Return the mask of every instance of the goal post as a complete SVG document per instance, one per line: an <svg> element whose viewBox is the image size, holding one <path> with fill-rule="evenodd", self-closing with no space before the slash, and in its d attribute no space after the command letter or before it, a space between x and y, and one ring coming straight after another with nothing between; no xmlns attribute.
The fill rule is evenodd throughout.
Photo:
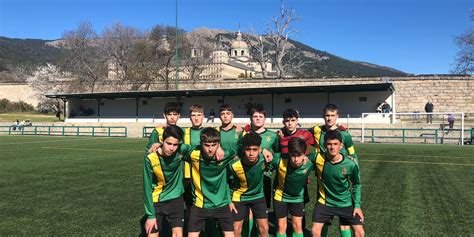
<svg viewBox="0 0 474 237"><path fill-rule="evenodd" d="M420 140L424 140L426 143L427 137L434 139L435 143L452 143L454 142L464 146L465 129L464 112L434 112L430 113L422 112L415 112L411 113L361 113L361 143L366 142L367 132L369 124L374 126L376 128L370 128L372 137L372 141L374 141L374 131L389 133L394 133L396 134L379 136L388 140L391 138L402 138L404 143L407 139L413 141ZM449 121L454 117L454 123L451 125ZM398 129L404 133L402 134L397 134ZM433 133L426 133L426 131L430 131ZM423 139L415 139L418 137Z"/></svg>

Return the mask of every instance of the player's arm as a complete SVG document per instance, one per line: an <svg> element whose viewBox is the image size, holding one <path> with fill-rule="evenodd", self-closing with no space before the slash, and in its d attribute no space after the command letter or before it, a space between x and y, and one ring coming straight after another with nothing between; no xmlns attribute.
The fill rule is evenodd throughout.
<svg viewBox="0 0 474 237"><path fill-rule="evenodd" d="M154 143L155 144L159 142L158 135L158 133L156 129L153 129L152 133L150 135L149 140L146 146L145 150L150 153L151 151L152 153L151 149Z"/></svg>
<svg viewBox="0 0 474 237"><path fill-rule="evenodd" d="M180 144L180 146L179 151L182 156L182 160L185 161L190 161L190 156L193 151L197 149L197 146L193 146L186 144Z"/></svg>
<svg viewBox="0 0 474 237"><path fill-rule="evenodd" d="M154 175L152 166L148 158L145 155L144 162L143 178L144 188L144 206L147 217L147 219L155 219L155 209L154 209L152 193L153 193L153 175Z"/></svg>
<svg viewBox="0 0 474 237"><path fill-rule="evenodd" d="M273 152L275 153L280 151L280 138L275 132L275 139L272 145Z"/></svg>
<svg viewBox="0 0 474 237"><path fill-rule="evenodd" d="M350 156L354 158L358 161L359 159L356 153L356 152L351 135L347 132L346 133L344 137L344 146Z"/></svg>
<svg viewBox="0 0 474 237"><path fill-rule="evenodd" d="M359 167L357 163L356 163L351 174L350 179L352 184L354 203L354 207L353 216L358 215L361 219L362 223L364 220L364 215L361 208L361 189L360 176Z"/></svg>
<svg viewBox="0 0 474 237"><path fill-rule="evenodd" d="M281 159L281 153L273 153L273 157L270 161L266 161L265 164L266 168L271 171L272 171L278 168L278 165Z"/></svg>
<svg viewBox="0 0 474 237"><path fill-rule="evenodd" d="M349 176L352 185L352 189L354 201L355 208L360 208L361 206L361 189L360 174L359 165L358 165L355 160L355 164L350 176L350 178Z"/></svg>

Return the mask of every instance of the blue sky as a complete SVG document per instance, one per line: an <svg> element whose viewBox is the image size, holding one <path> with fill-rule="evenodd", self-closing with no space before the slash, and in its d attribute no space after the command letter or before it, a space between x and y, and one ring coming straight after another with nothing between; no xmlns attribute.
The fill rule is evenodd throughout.
<svg viewBox="0 0 474 237"><path fill-rule="evenodd" d="M350 60L363 61L394 68L410 73L420 74L449 73L457 50L454 38L474 26L469 17L469 9L474 8L474 1L470 0L287 0L287 4L295 9L301 20L293 26L300 32L293 38L315 48ZM175 0L4 0L0 0L0 36L20 38L59 39L64 31L75 29L80 21L90 21L99 33L103 28L116 22L146 30L157 24L175 25ZM269 21L278 14L280 0L178 0L178 26L187 30L203 27L237 31L239 23L244 32L253 26L262 32Z"/></svg>

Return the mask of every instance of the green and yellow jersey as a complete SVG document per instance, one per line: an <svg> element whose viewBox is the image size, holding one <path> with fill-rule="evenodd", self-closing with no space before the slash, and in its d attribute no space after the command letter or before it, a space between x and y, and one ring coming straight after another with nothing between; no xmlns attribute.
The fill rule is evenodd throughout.
<svg viewBox="0 0 474 237"><path fill-rule="evenodd" d="M270 130L265 128L265 130L259 134L261 137L262 138L261 145L262 150L265 149L273 153L279 152L279 137L276 132ZM242 136L243 138L246 134L250 132L251 131L244 131Z"/></svg>
<svg viewBox="0 0 474 237"><path fill-rule="evenodd" d="M315 162L317 157L322 157L321 155L312 153L308 154L307 156L309 160L305 164L303 163L300 167L295 167L290 163L288 154L283 154L275 153L272 161L271 161L268 166L270 170L275 170L276 172L274 183L274 199L278 201L290 203L296 203L304 201L304 187L306 186L306 182L311 172L315 167Z"/></svg>
<svg viewBox="0 0 474 237"><path fill-rule="evenodd" d="M185 160L191 164L191 184L194 204L196 207L209 209L216 208L228 205L230 202L230 190L227 181L227 165L236 157L234 152L225 151L224 159L220 161L206 158L201 155L201 150L198 148L190 153L189 157L185 157Z"/></svg>
<svg viewBox="0 0 474 237"><path fill-rule="evenodd" d="M236 130L236 126L233 126L232 128L226 131L222 130L222 128L221 127L217 128L220 134L221 140L220 145L222 149L228 151L232 151L236 153L238 152L240 141L241 143L242 135L242 130L241 132L237 132Z"/></svg>
<svg viewBox="0 0 474 237"><path fill-rule="evenodd" d="M339 162L334 164L329 161L326 161L324 157L318 156L316 161L316 165L318 185L318 202L329 207L346 207L354 205L355 208L360 208L361 192L361 188L359 166L356 159L346 155L343 155L343 159Z"/></svg>
<svg viewBox="0 0 474 237"><path fill-rule="evenodd" d="M229 175L231 179L231 196L233 202L250 201L262 198L264 197L263 186L263 180L264 174L266 169L265 160L262 154L259 154L259 157L256 163L252 165L248 165L243 162L241 158L232 161L228 167L229 169Z"/></svg>
<svg viewBox="0 0 474 237"><path fill-rule="evenodd" d="M155 211L153 203L167 201L178 198L181 196L184 191L183 184L183 158L189 156L193 149L190 145L181 144L176 153L171 157L163 157L156 152L147 154L144 159L144 204L146 213L149 219L155 219Z"/></svg>
<svg viewBox="0 0 474 237"><path fill-rule="evenodd" d="M163 141L163 137L164 127L156 127L152 132L150 135L149 140L146 146L145 150L148 152L150 148L151 148L153 144L158 143L162 143Z"/></svg>
<svg viewBox="0 0 474 237"><path fill-rule="evenodd" d="M318 153L324 153L328 152L324 144L324 137L326 133L328 130L325 125L320 125L322 126L316 126L310 129L309 131L313 134L315 142L315 145ZM348 131L347 130L343 130L335 129L338 130L341 134L344 146L344 148L340 150L343 154L351 156L358 160L358 156L357 155L353 144L352 137Z"/></svg>
<svg viewBox="0 0 474 237"><path fill-rule="evenodd" d="M202 127L198 129L190 128L184 128L184 144L187 144L196 147L200 145L200 135L203 128ZM186 162L184 165L184 178L186 179L190 179L191 177L191 168L190 164Z"/></svg>

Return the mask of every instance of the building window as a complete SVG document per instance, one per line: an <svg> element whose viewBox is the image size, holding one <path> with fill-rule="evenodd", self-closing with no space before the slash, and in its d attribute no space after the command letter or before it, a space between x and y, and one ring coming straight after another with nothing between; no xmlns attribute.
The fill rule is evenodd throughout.
<svg viewBox="0 0 474 237"><path fill-rule="evenodd" d="M363 96L365 97L359 97L359 102L366 102L367 101L367 97Z"/></svg>
<svg viewBox="0 0 474 237"><path fill-rule="evenodd" d="M237 50L234 50L234 56L237 56Z"/></svg>
<svg viewBox="0 0 474 237"><path fill-rule="evenodd" d="M284 102L287 103L292 103L292 99L290 98L285 98Z"/></svg>
<svg viewBox="0 0 474 237"><path fill-rule="evenodd" d="M242 56L244 56L244 50L242 50L241 53Z"/></svg>

